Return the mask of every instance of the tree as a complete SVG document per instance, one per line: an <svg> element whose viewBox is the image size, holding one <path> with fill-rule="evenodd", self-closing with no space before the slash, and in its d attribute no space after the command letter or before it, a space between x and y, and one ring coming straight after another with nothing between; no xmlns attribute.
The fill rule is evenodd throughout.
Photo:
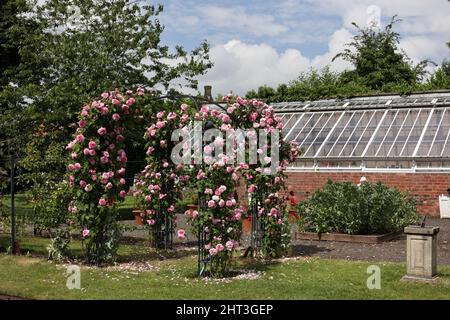
<svg viewBox="0 0 450 320"><path fill-rule="evenodd" d="M162 6L145 5L129 0L48 0L44 2L33 0L32 6L23 9L28 25L34 25L33 30L23 33L23 37L17 38L19 46L19 63L8 83L7 90L9 96L14 95L17 99L4 98L10 111L7 116L4 112L0 120L6 127L13 127L21 142L15 151L21 153L22 182L35 187L37 199L47 190L55 190L55 184L62 179L65 172L65 147L73 131L79 110L87 103L104 91L134 88L141 86L161 90L176 90L182 85L196 87L196 76L203 74L211 67L208 44L204 42L190 52L177 45L173 50L162 44L160 39L164 28L157 18L163 10ZM140 131L129 136L129 160L143 160L145 156L143 149L144 140ZM18 18L15 30L25 23ZM10 126L10 120L15 120L14 126ZM16 119L26 119L18 124Z"/></svg>
<svg viewBox="0 0 450 320"><path fill-rule="evenodd" d="M450 77L450 60L446 59L443 60L441 68L444 74L448 77ZM450 50L450 42L448 42L447 45L449 48Z"/></svg>
<svg viewBox="0 0 450 320"><path fill-rule="evenodd" d="M414 66L406 54L398 48L400 37L399 33L393 31L394 24L400 21L397 16L393 16L389 24L382 31L372 27L361 28L355 23L352 24L358 29L358 34L353 37L353 41L346 45L351 46L335 56L332 61L338 58L348 61L354 66L354 70L345 71L342 76L348 82L356 80L371 89L378 90L386 86L405 84L403 85L413 86L419 82L425 73L424 68L428 61L424 60Z"/></svg>
<svg viewBox="0 0 450 320"><path fill-rule="evenodd" d="M20 51L21 59L21 69L16 78L22 79L25 73L30 72L28 66L39 61L42 65L38 74L40 84L19 82L26 90L25 95L32 99L28 110L34 117L33 131L43 126L44 130L52 133L52 141L60 143L61 149L68 140L72 131L71 124L76 122L76 114L85 103L102 92L117 88L124 89L141 86L165 89L173 88L177 81L191 87L196 87L196 76L204 73L211 65L208 52L208 44L205 42L189 53L179 46L172 50L161 43L160 38L164 28L157 18L163 10L162 6L142 5L134 1L124 0L49 0L39 5L35 2L32 10L28 12L40 31L32 34L23 41ZM43 155L47 152L44 144L40 150ZM31 141L35 146L40 144Z"/></svg>

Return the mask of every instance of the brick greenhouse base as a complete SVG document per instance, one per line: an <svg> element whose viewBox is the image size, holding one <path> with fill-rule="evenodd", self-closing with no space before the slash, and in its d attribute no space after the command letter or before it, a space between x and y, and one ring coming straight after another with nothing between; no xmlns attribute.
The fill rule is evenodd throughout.
<svg viewBox="0 0 450 320"><path fill-rule="evenodd" d="M439 216L439 195L448 195L447 191L450 187L450 173L389 173L345 172L287 172L288 177L286 185L294 190L298 199L303 199L325 184L329 178L334 181L350 181L357 184L362 176L366 177L368 181L373 182L381 181L391 187L396 187L400 190L407 191L416 198L419 213L423 215L435 216Z"/></svg>

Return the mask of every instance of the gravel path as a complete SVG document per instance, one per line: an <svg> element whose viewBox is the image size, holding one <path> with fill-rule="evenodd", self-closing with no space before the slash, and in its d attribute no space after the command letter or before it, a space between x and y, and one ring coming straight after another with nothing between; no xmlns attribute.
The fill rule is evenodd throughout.
<svg viewBox="0 0 450 320"><path fill-rule="evenodd" d="M293 255L308 256L314 256L328 258L352 260L375 261L406 262L406 236L402 236L397 239L379 244L369 244L327 241L297 240L293 245ZM450 264L450 219L427 218L426 226L439 226L440 230L438 237L438 264Z"/></svg>

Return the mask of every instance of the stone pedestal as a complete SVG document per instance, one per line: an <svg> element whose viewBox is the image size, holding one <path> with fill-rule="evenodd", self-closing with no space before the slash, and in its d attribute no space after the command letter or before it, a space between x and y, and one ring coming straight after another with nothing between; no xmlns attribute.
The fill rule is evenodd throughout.
<svg viewBox="0 0 450 320"><path fill-rule="evenodd" d="M437 276L437 235L439 231L439 227L429 227L409 226L404 229L404 232L407 236L407 274L402 278L406 280L434 280Z"/></svg>

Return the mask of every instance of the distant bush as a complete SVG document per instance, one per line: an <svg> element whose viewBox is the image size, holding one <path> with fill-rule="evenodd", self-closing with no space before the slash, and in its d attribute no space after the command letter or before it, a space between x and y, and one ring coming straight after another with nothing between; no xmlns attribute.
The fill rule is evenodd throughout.
<svg viewBox="0 0 450 320"><path fill-rule="evenodd" d="M300 218L299 223L302 230L324 233L339 233L367 235L372 234L381 234L398 231L410 224L417 223L418 217L414 198L393 188L389 188L380 182L376 183L364 182L359 186L349 182L336 182L328 181L322 190L318 190L307 200L299 203L298 208Z"/></svg>

